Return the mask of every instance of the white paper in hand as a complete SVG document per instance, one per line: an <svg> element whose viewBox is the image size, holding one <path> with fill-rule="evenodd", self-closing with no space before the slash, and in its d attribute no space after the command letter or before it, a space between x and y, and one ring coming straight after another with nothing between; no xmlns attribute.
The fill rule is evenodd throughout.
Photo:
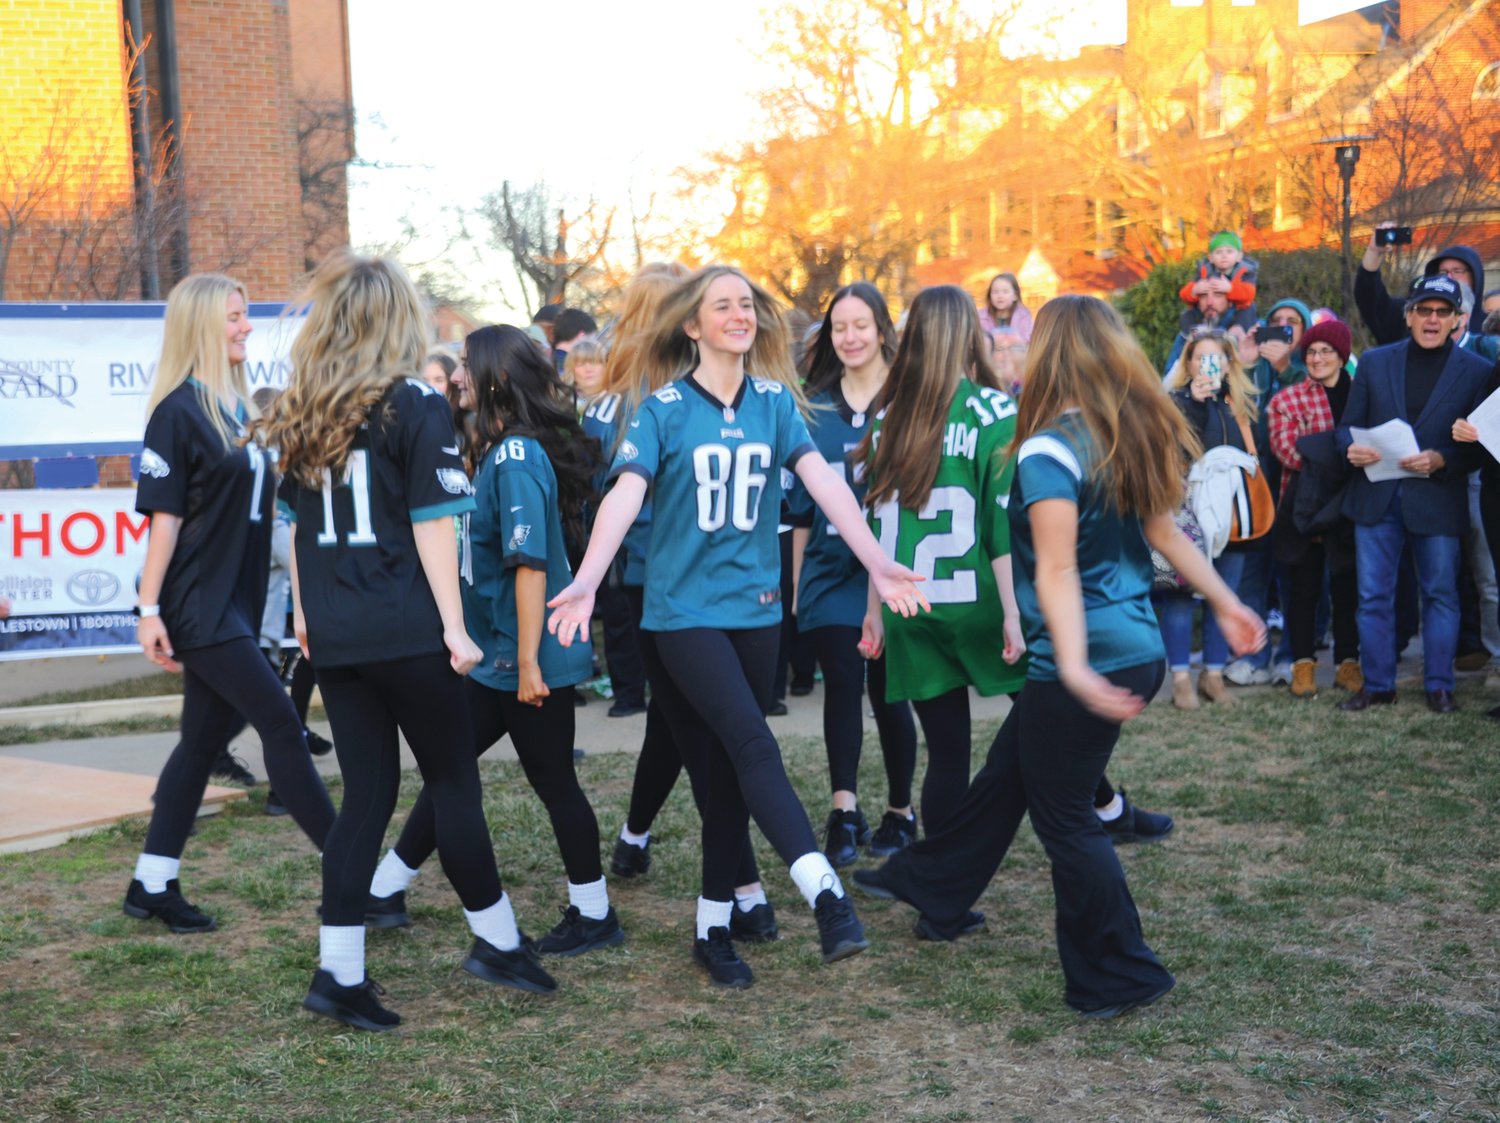
<svg viewBox="0 0 1500 1123"><path fill-rule="evenodd" d="M1376 427L1367 429L1351 427L1352 443L1374 448L1381 453L1381 460L1364 467L1367 477L1371 482L1416 477L1417 473L1401 467L1400 461L1421 452L1410 424L1400 419L1393 419Z"/></svg>
<svg viewBox="0 0 1500 1123"><path fill-rule="evenodd" d="M1486 398L1470 415L1467 419L1478 431L1478 440L1496 459L1500 461L1500 389Z"/></svg>

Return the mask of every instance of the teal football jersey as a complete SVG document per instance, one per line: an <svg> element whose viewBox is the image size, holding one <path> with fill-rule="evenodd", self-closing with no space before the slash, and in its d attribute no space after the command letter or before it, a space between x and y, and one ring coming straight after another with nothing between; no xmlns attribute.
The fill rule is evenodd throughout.
<svg viewBox="0 0 1500 1123"><path fill-rule="evenodd" d="M792 395L778 382L746 376L732 405L722 404L687 375L647 397L618 448L610 476L625 472L640 474L651 484L653 526L647 557L642 627L656 632L698 627L744 629L780 623L782 615L777 527L783 491L780 468L790 469L814 447Z"/></svg>
<svg viewBox="0 0 1500 1123"><path fill-rule="evenodd" d="M1003 662L1002 609L991 561L1011 552L1006 514L1012 469L1006 454L1014 434L1016 405L1005 393L961 380L950 407L943 437L943 451L928 501L920 512L900 507L899 497L882 504L870 513L870 524L887 556L925 576L921 588L933 611L904 618L884 607L888 701L929 699L970 684L985 696L1018 690L1026 678L1025 659L1014 665ZM883 417L877 417L875 433L878 440Z"/></svg>
<svg viewBox="0 0 1500 1123"><path fill-rule="evenodd" d="M468 518L462 589L466 629L485 654L470 676L494 690L518 690L518 623L516 605L516 568L523 567L546 572L546 596L549 600L569 584L573 577L565 550L555 471L540 443L528 436L509 436L487 451L474 479L476 509ZM550 689L573 685L588 679L593 659L586 632L565 649L543 623L537 656L544 681Z"/></svg>
<svg viewBox="0 0 1500 1123"><path fill-rule="evenodd" d="M1093 437L1076 413L1068 413L1027 440L1019 450L1009 510L1015 552L1014 569L1018 599L1030 654L1029 677L1050 682L1058 679L1052 643L1041 614L1035 586L1036 557L1029 519L1030 506L1043 499L1062 498L1077 505L1077 569L1083 595L1090 667L1102 673L1163 659L1166 655L1150 597L1154 570L1139 517L1120 514L1109 495L1090 478L1091 462L1095 457Z"/></svg>
<svg viewBox="0 0 1500 1123"><path fill-rule="evenodd" d="M793 524L811 529L800 569L796 621L801 632L828 626L861 627L867 604L868 574L825 514L815 505L805 487L798 481L790 492L790 508ZM810 430L819 452L840 475L848 478L845 461L864 437L868 421L866 413L852 409L837 382L814 399ZM863 501L865 488L863 484L851 484L857 499Z"/></svg>

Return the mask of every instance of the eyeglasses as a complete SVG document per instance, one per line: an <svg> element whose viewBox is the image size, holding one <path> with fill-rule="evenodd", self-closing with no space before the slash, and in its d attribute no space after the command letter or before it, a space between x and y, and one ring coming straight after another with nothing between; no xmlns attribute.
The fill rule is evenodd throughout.
<svg viewBox="0 0 1500 1123"><path fill-rule="evenodd" d="M1411 309L1410 313L1419 319L1440 318L1447 318L1456 314L1457 310L1445 305L1446 306L1419 306Z"/></svg>
<svg viewBox="0 0 1500 1123"><path fill-rule="evenodd" d="M1335 357L1339 354L1336 350L1330 347L1314 345L1306 350L1305 355L1308 358L1317 357L1322 358Z"/></svg>
<svg viewBox="0 0 1500 1123"><path fill-rule="evenodd" d="M1464 280L1470 278L1472 274L1471 270L1465 265L1455 263L1439 268L1438 273L1449 278L1459 280Z"/></svg>

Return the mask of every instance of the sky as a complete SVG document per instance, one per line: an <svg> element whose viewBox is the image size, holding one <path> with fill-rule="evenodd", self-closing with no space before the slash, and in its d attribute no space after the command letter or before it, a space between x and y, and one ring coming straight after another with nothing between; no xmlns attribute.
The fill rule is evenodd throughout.
<svg viewBox="0 0 1500 1123"><path fill-rule="evenodd" d="M753 93L776 80L774 72L755 57L764 45L764 20L756 7L689 0L651 0L636 4L590 0L549 4L477 4L469 0L353 0L348 6L358 151L365 165L350 175L351 234L355 245L392 244L408 220L419 237L402 255L413 266L441 258L465 275L470 288L488 302L487 315L501 316L519 309L519 288L501 259L475 259L470 249L448 249L460 213L507 180L521 186L544 180L580 206L591 196L624 208L633 196L639 209L653 191L665 196L675 189L674 171L716 148L735 147L759 137ZM1124 38L1124 0L1081 0L1086 17L1068 17L1081 42L1118 43ZM1303 23L1360 6L1347 0L1300 0ZM1023 11L1046 19L1074 0L1027 0ZM509 281L509 302L495 286Z"/></svg>

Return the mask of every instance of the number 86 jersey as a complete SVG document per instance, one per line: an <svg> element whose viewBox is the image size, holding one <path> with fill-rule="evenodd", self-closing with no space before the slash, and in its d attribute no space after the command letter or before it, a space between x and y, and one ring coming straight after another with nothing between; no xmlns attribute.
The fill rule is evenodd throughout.
<svg viewBox="0 0 1500 1123"><path fill-rule="evenodd" d="M690 628L747 629L781 623L778 520L782 497L781 468L790 469L815 447L791 394L778 382L746 377L733 403L721 403L687 375L647 397L620 443L609 476L632 471L652 485L653 527L647 559L642 627L655 632Z"/></svg>
<svg viewBox="0 0 1500 1123"><path fill-rule="evenodd" d="M1005 455L1014 435L1016 406L1005 393L960 379L944 428L942 453L928 501L919 512L901 506L898 498L884 502L870 514L869 523L885 554L927 578L920 587L932 606L931 613L905 618L884 608L888 701L926 700L970 684L986 697L1017 690L1025 683L1026 660L1010 666L1003 661L1002 611L991 561L1011 553L1006 507L1015 464ZM883 419L878 416L873 423L877 441Z"/></svg>

